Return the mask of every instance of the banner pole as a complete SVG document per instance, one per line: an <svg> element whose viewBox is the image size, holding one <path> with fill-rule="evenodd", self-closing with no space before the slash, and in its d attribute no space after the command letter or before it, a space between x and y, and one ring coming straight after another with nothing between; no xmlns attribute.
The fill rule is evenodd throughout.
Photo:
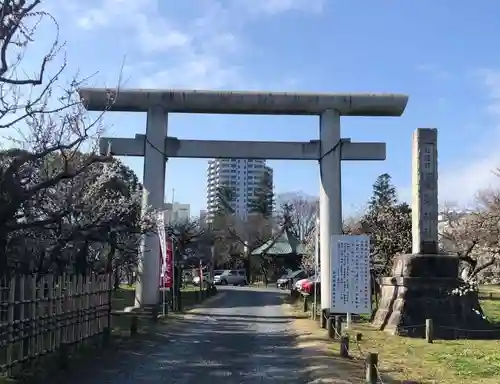
<svg viewBox="0 0 500 384"><path fill-rule="evenodd" d="M171 242L172 248L171 256L172 258L171 262L172 266L172 304L173 308L178 309L177 305L178 297L177 299L176 279L176 275L175 254L175 246L172 238Z"/></svg>

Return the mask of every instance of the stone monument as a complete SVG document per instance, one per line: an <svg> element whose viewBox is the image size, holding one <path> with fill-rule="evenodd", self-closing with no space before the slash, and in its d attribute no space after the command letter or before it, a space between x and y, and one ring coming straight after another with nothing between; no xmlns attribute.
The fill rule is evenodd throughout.
<svg viewBox="0 0 500 384"><path fill-rule="evenodd" d="M457 256L448 254L440 254L438 244L438 174L437 129L427 129L419 128L414 132L412 154L412 254L399 255L395 258L391 277L381 278L381 299L372 324L394 334L413 337L424 337L426 319L433 319L434 335L438 338L450 338L457 337L457 329L483 329L489 326L487 321L476 312L479 307L477 295L470 297L462 297L451 294L452 290L465 283L459 279L459 260Z"/></svg>

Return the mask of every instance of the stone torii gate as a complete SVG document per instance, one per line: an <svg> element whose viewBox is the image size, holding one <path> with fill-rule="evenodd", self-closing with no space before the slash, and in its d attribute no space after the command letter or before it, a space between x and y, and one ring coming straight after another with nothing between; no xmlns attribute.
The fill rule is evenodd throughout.
<svg viewBox="0 0 500 384"><path fill-rule="evenodd" d="M166 158L178 157L193 158L240 158L263 159L317 160L320 167L320 227L321 303L322 310L329 310L331 302L330 249L331 235L342 233L341 170L341 160L385 160L386 152L385 143L353 143L348 139L342 139L340 132L340 116L401 116L407 106L408 96L399 94L319 94L272 92L207 91L120 89L110 107L109 96L114 91L107 89L84 88L80 90L80 96L89 111L146 112L147 116L146 134L130 138L101 138L101 150L106 150L110 141L112 154L122 156L144 156L143 197L143 207L162 208L164 203ZM188 113L270 115L319 115L320 139L307 142L269 142L247 141L183 140L168 136L168 113ZM159 301L159 243L156 235L143 236L141 243L136 294L136 307L155 307Z"/></svg>

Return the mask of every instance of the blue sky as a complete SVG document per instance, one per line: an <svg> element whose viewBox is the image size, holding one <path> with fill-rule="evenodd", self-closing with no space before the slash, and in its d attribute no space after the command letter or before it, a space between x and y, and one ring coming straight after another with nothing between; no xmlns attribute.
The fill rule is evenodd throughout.
<svg viewBox="0 0 500 384"><path fill-rule="evenodd" d="M60 22L61 38L67 41L68 77L77 70L86 75L99 71L91 80L97 86L116 86L121 64L125 62L123 76L126 87L182 88L343 92L397 92L410 94L410 102L402 118L342 118L342 136L359 141L385 141L387 145L387 161L343 163L343 191L344 211L347 216L361 207L369 198L375 177L384 172L391 174L402 198L409 199L411 175L411 132L418 127L435 127L439 129L440 202L470 203L477 190L498 183L492 171L500 162L500 153L497 149L500 137L500 52L495 45L500 32L500 1L483 0L480 7L474 2L445 0L393 1L353 0L349 1L319 0L187 0L180 1L129 0L59 0L51 3L51 11ZM318 119L311 117L172 115L169 120L169 136L197 139L309 141L318 138ZM167 175L167 200L175 188L175 200L191 204L193 215L205 206L206 160L174 159L169 161ZM301 190L310 195L318 195L319 177L317 162L270 161L275 173L275 184L277 193ZM145 115L109 113L104 120L110 126L106 135L128 137L145 132ZM128 158L124 161L142 176L142 159ZM51 28L40 30L39 42L52 38Z"/></svg>

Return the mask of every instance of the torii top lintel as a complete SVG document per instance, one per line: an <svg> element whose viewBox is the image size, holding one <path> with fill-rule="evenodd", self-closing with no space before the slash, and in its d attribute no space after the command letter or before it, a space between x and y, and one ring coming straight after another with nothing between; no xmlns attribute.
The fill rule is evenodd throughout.
<svg viewBox="0 0 500 384"><path fill-rule="evenodd" d="M336 109L341 115L350 116L402 116L408 101L408 95L387 93L307 93L273 92L221 91L195 90L121 89L117 92L113 89L83 88L78 91L86 108L93 111L101 111L146 112L153 106L162 106L166 112L181 113L247 114L278 115L319 115L329 109Z"/></svg>

